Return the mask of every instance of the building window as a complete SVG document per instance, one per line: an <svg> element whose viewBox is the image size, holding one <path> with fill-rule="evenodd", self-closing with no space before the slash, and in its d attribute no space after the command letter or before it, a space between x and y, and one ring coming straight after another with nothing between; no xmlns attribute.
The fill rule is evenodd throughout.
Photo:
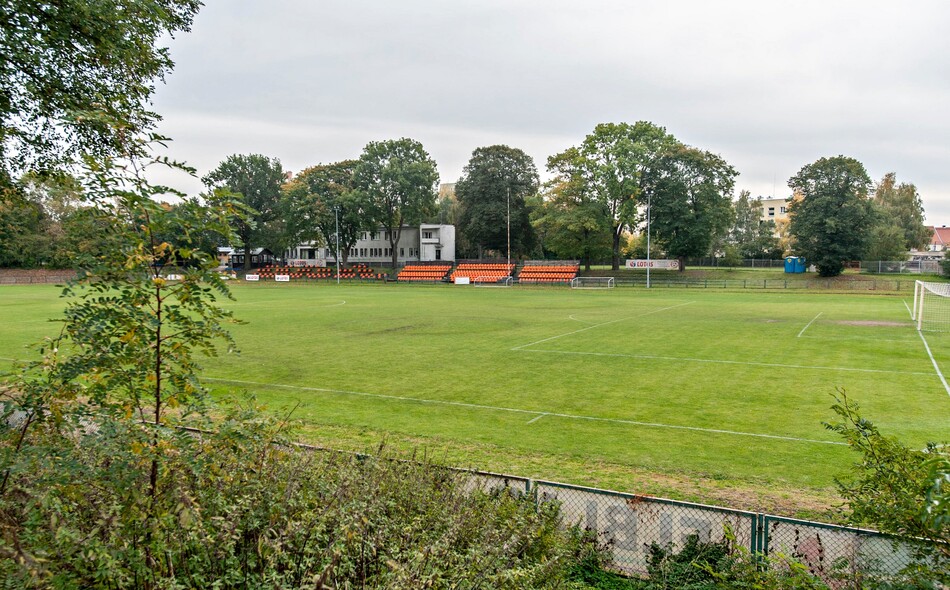
<svg viewBox="0 0 950 590"><path fill-rule="evenodd" d="M423 238L426 239L432 239L432 231L424 231L423 234Z"/></svg>
<svg viewBox="0 0 950 590"><path fill-rule="evenodd" d="M370 239L372 240L376 240L378 235L375 231L370 234Z"/></svg>
<svg viewBox="0 0 950 590"><path fill-rule="evenodd" d="M441 249L436 249L435 252L435 260L441 260Z"/></svg>
<svg viewBox="0 0 950 590"><path fill-rule="evenodd" d="M768 216L772 217L773 216L775 215L775 208L773 207L769 207L768 210Z"/></svg>
<svg viewBox="0 0 950 590"><path fill-rule="evenodd" d="M405 249L402 247L400 247L399 252L399 256L403 258L405 257Z"/></svg>
<svg viewBox="0 0 950 590"><path fill-rule="evenodd" d="M390 233L391 232L387 231L385 233L385 240L390 240Z"/></svg>
<svg viewBox="0 0 950 590"><path fill-rule="evenodd" d="M785 206L783 206L780 208L780 212L784 214L785 212L786 214L787 210Z"/></svg>

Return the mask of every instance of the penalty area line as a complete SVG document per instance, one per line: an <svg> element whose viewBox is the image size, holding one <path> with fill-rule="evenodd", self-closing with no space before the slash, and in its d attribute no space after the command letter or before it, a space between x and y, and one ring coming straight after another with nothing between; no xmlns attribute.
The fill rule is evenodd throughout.
<svg viewBox="0 0 950 590"><path fill-rule="evenodd" d="M801 330L797 336L797 338L801 338L804 333L823 313L824 312L819 312L812 320L805 325L805 327Z"/></svg>
<svg viewBox="0 0 950 590"><path fill-rule="evenodd" d="M687 302L634 315L591 325L580 329L546 338L527 344L521 345L511 348L512 351L517 350L521 350L539 344L560 338L576 334L599 327L632 319L646 316L695 303L694 301Z"/></svg>
<svg viewBox="0 0 950 590"><path fill-rule="evenodd" d="M827 445L846 446L843 442L820 440L769 434L667 424L572 414L539 411L444 400L434 400L422 398L333 389L249 381L242 380L206 377L204 381L294 390L308 392L327 393L406 402L428 405L437 405L522 414L535 415L536 417L532 422L546 416L574 420L606 423L663 429L690 431L711 434L717 434Z"/></svg>
<svg viewBox="0 0 950 590"><path fill-rule="evenodd" d="M615 353L608 353L535 349L526 350L522 349L521 352L544 353L570 355L576 355L610 357L638 359L683 362L738 365L809 370L843 371L852 372L911 375L930 375L930 372L906 371L822 366L795 365L789 364L711 359L652 355L642 355Z"/></svg>

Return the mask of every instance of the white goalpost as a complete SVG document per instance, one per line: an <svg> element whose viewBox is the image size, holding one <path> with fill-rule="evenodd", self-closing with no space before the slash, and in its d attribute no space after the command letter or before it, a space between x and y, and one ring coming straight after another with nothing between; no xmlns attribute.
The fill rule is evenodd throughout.
<svg viewBox="0 0 950 590"><path fill-rule="evenodd" d="M615 284L615 277L576 277L571 280L571 289L605 289L614 288Z"/></svg>
<svg viewBox="0 0 950 590"><path fill-rule="evenodd" d="M474 277L472 281L473 286L478 287L511 287L513 283L513 276L497 277L493 276L491 277Z"/></svg>
<svg viewBox="0 0 950 590"><path fill-rule="evenodd" d="M918 330L927 331L950 331L950 284L946 283L929 282L917 280L915 284L912 317L915 321Z"/></svg>

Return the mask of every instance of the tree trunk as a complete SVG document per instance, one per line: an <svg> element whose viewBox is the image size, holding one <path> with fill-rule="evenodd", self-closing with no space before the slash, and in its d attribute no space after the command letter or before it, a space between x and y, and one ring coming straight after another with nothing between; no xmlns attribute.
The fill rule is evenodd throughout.
<svg viewBox="0 0 950 590"><path fill-rule="evenodd" d="M393 234L394 233L390 232L390 240L389 240L391 247L391 257L393 273L395 273L396 267L397 269L398 253L397 248L398 240L393 240Z"/></svg>
<svg viewBox="0 0 950 590"><path fill-rule="evenodd" d="M400 222L398 231L387 227L390 237L389 241L391 245L391 252L392 272L395 273L397 267L398 255L397 246L400 240L402 224ZM421 259L421 251L420 253L420 261Z"/></svg>
<svg viewBox="0 0 950 590"><path fill-rule="evenodd" d="M681 256L677 257L678 263L678 271L681 273L685 271L685 257Z"/></svg>
<svg viewBox="0 0 950 590"><path fill-rule="evenodd" d="M618 227L613 233L613 243L612 266L612 270L619 270L620 252L620 228Z"/></svg>

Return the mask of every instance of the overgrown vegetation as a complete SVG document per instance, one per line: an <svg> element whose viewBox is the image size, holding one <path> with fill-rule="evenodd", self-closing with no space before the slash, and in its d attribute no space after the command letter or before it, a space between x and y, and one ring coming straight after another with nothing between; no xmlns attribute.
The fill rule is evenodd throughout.
<svg viewBox="0 0 950 590"><path fill-rule="evenodd" d="M853 524L869 526L901 538L914 548L917 559L904 573L912 580L922 580L922 584L934 580L946 585L950 583L950 459L945 446L929 442L923 450L910 449L895 438L884 436L874 424L860 415L859 406L842 391L837 396L833 409L841 421L825 426L841 435L850 447L861 455L861 460L855 464L852 478L838 480L839 493L847 502L849 519Z"/></svg>

